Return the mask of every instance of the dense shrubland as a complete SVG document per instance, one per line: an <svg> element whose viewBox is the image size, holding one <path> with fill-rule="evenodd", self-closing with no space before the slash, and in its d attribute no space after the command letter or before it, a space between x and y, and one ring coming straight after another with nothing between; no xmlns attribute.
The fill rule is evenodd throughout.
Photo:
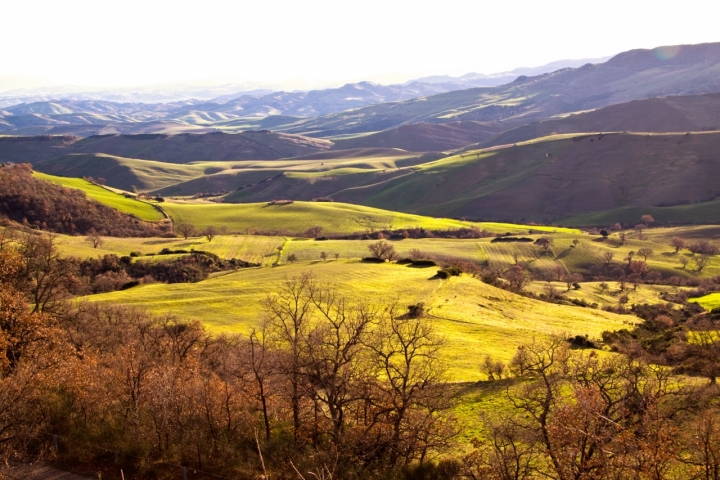
<svg viewBox="0 0 720 480"><path fill-rule="evenodd" d="M32 261L6 241L0 255L0 452L6 457L44 454L69 464L89 463L116 473L122 467L126 474L162 477L168 474L163 465L174 464L235 478L255 478L266 469L271 478L295 478L295 471L327 471L341 478L391 477L419 462L427 462L448 445L456 430L445 412L449 404L436 354L442 343L423 318L404 318L394 305L350 304L308 275L286 281L264 304L262 326L248 335L211 336L199 322L181 322L171 318L154 318L139 310L101 304L67 303L63 294L46 297L40 293L68 280L61 269L50 271L40 283L24 266ZM49 451L51 435L59 435L59 452ZM121 452L109 462L104 449ZM26 306L36 298L43 299L32 308Z"/></svg>

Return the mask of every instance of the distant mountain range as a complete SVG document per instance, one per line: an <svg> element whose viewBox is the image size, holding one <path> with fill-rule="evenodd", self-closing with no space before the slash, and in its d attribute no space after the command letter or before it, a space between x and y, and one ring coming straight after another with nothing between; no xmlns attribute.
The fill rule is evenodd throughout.
<svg viewBox="0 0 720 480"><path fill-rule="evenodd" d="M409 81L401 85L385 85L369 82L352 83L341 87L306 91L276 91L262 90L228 93L230 86L207 87L177 86L160 86L138 91L127 89L91 92L83 91L77 87L58 87L49 91L36 87L0 93L0 132L24 135L48 133L87 136L95 134L120 133L172 133L191 132L202 133L216 129L232 131L267 127L256 120L268 117L287 117L278 121L271 121L271 127L367 106L408 100L468 88L494 86L512 82L521 75L544 73L606 59L583 59L579 60L565 60L538 67L516 69L510 72L487 75L472 73L460 77L438 76ZM253 118L256 123L245 121L236 120ZM175 100L179 96L185 94L186 100ZM206 99L213 94L220 94L211 99Z"/></svg>
<svg viewBox="0 0 720 480"><path fill-rule="evenodd" d="M399 102L378 104L304 120L276 128L284 131L322 137L382 131L402 125L418 123L443 123L468 120L502 124L502 131L559 115L599 108L638 99L674 95L691 95L720 92L720 43L705 44L655 48L651 50L634 50L622 53L601 64L587 64L578 68L568 68L532 77L520 77L511 83L503 86L460 90Z"/></svg>
<svg viewBox="0 0 720 480"><path fill-rule="evenodd" d="M135 186L167 195L215 195L227 202L265 201L279 198L301 200L326 197L341 201L422 214L504 221L585 222L631 221L640 212L661 215L669 221L720 221L720 192L716 181L720 166L720 42L627 51L601 63L586 63L532 76L521 75L505 85L440 92L448 83L430 81L388 86L365 82L324 90L231 96L211 101L180 101L171 103L113 102L98 100L63 100L22 104L0 110L0 137L0 162L31 162L40 170L60 175L103 177L111 187ZM17 136L28 133L68 133L64 135ZM472 81L471 76L462 76L459 81Z"/></svg>
<svg viewBox="0 0 720 480"><path fill-rule="evenodd" d="M479 87L493 87L510 83L520 76L533 76L551 72L562 69L569 68L576 68L589 63L594 64L603 63L612 57L607 57L569 60L561 60L537 67L525 67L519 68L506 72L491 74L469 73L461 76L455 77L444 75L422 77L406 82L406 85L416 82L433 84L450 85L456 86L451 90Z"/></svg>

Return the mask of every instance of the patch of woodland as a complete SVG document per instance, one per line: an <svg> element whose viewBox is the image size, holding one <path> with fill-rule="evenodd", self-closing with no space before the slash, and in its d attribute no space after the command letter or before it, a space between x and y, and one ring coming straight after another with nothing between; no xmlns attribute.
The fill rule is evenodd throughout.
<svg viewBox="0 0 720 480"><path fill-rule="evenodd" d="M0 433L0 458L49 461L90 470L106 478L115 478L121 468L128 478L173 478L180 475L180 465L201 476L214 475L223 478L296 478L296 471L312 472L311 478L372 479L451 478L460 468L458 462L437 462L437 454L449 450L457 431L447 410L451 406L438 353L442 343L430 323L421 318L403 319L396 304L352 304L308 274L286 280L265 300L257 315L266 321L246 335L213 335L199 322L152 316L141 310L108 304L67 302L67 262L57 256L50 243L24 245L3 240L0 249ZM85 266L95 273L116 271L115 259L106 258ZM414 476L418 468L435 476ZM382 372L396 371L390 378Z"/></svg>
<svg viewBox="0 0 720 480"><path fill-rule="evenodd" d="M127 289L140 284L151 283L195 283L206 279L213 273L257 266L256 264L237 259L225 260L210 252L198 251L188 252L180 250L164 252L157 255L177 254L182 253L180 257L169 260L161 260L145 261L142 257L120 256L109 254L97 259L71 260L77 265L80 276L81 283L72 293L79 295L90 293L99 293Z"/></svg>
<svg viewBox="0 0 720 480"><path fill-rule="evenodd" d="M0 166L0 215L19 223L43 230L70 235L83 235L94 233L101 235L124 237L145 237L171 235L171 224L167 222L152 223L143 221L87 198L86 194L80 190L66 188L32 177L32 168L28 163Z"/></svg>
<svg viewBox="0 0 720 480"><path fill-rule="evenodd" d="M611 346L614 351L621 352L634 358L642 357L651 363L671 367L675 373L708 378L713 385L720 372L720 339L717 334L720 329L720 308L708 312L696 303L685 303L679 309L677 304L666 303L653 305L634 305L631 311L643 321L631 329L624 329L617 332L603 332L603 341Z"/></svg>
<svg viewBox="0 0 720 480"><path fill-rule="evenodd" d="M34 231L22 232L6 230L0 238L0 246L5 244L10 245L26 260L14 279L18 286L39 283L38 275L46 275L57 282L48 286L43 290L50 295L50 300L56 297L63 298L128 289L141 284L156 283L192 283L205 280L213 273L257 266L256 264L237 259L224 260L211 252L162 249L158 256L174 254L172 258L160 260L154 253L142 258L136 251L129 256L108 254L94 258L60 257L52 237ZM29 298L33 303L44 302L43 298Z"/></svg>

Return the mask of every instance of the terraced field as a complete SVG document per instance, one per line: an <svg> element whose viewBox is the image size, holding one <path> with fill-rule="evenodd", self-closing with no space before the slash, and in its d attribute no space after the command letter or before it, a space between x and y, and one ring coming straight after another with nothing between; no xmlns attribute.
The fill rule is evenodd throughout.
<svg viewBox="0 0 720 480"><path fill-rule="evenodd" d="M549 304L520 296L492 287L468 276L456 277L446 280L431 279L436 269L414 268L392 264L366 264L356 261L340 260L336 261L305 263L269 268L253 268L225 274L194 284L153 284L136 287L129 290L86 297L92 301L108 301L143 306L158 314L173 314L183 318L198 318L215 331L245 332L262 321L261 301L286 278L296 276L305 271L310 271L321 281L331 283L351 301L387 302L398 301L402 308L423 301L435 327L447 340L445 352L449 373L453 380L478 380L478 362L485 353L509 361L520 343L554 333L587 334L596 339L603 330L622 328L634 317L617 315L599 310Z"/></svg>
<svg viewBox="0 0 720 480"><path fill-rule="evenodd" d="M124 197L125 196L107 189L80 178L68 178L49 175L34 171L33 175L37 178L69 188L79 189L85 192L88 197L125 213L131 214L148 221L157 221L164 218L161 212L152 205L148 203Z"/></svg>

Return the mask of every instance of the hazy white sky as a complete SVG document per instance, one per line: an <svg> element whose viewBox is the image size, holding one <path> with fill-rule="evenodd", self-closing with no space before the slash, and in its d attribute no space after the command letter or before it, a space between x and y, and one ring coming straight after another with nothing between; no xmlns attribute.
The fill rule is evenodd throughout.
<svg viewBox="0 0 720 480"><path fill-rule="evenodd" d="M720 0L647 1L519 0L510 1L422 0L333 0L190 0L0 0L0 74L40 77L59 83L104 87L215 80L225 82L255 81L299 87L322 86L366 79L400 82L416 76L435 74L493 73L524 66L535 66L562 59L600 57L630 49L675 44L720 41Z"/></svg>

